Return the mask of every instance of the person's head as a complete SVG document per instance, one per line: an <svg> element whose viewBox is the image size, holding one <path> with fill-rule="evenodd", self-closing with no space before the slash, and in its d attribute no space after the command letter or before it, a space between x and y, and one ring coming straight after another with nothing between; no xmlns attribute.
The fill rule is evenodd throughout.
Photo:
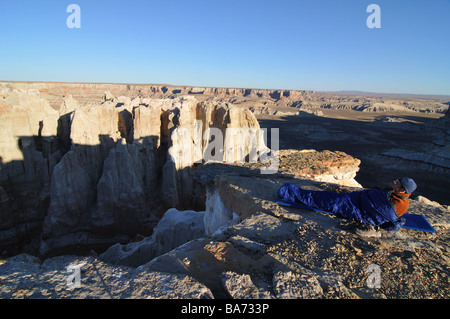
<svg viewBox="0 0 450 319"><path fill-rule="evenodd" d="M390 184L390 185L395 193L399 193L410 194L417 188L417 186L413 179L406 177L402 177L398 179L397 179Z"/></svg>

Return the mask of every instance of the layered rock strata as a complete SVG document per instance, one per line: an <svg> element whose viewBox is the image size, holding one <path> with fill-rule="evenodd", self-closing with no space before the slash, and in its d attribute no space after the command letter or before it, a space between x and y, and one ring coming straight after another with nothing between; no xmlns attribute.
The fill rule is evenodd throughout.
<svg viewBox="0 0 450 319"><path fill-rule="evenodd" d="M203 87L162 84L122 84L100 83L27 82L16 82L0 81L0 90L33 90L40 93L42 97L46 99L53 108L57 109L66 97L73 96L80 105L88 105L92 103L98 103L105 99L105 91L114 96L143 96L157 98L162 98L191 95L200 100L211 99L217 99L235 103L246 103L252 101L250 106L256 113L275 114L293 114L298 113L298 109L309 112L322 109L345 110L352 110L364 112L397 112L402 111L428 113L445 113L449 106L443 102L449 102L445 98L438 96L434 98L410 95L405 96L397 95L370 94L318 92L307 90L262 89L252 88L225 88Z"/></svg>
<svg viewBox="0 0 450 319"><path fill-rule="evenodd" d="M432 132L435 137L426 147L420 150L400 149L398 148L389 150L381 154L382 160L387 162L394 166L395 164L402 165L406 168L420 169L437 174L449 174L450 170L450 107L443 117L421 128L424 131Z"/></svg>
<svg viewBox="0 0 450 319"><path fill-rule="evenodd" d="M242 140L229 138L229 133L234 127L259 132L259 124L250 111L225 103L207 101L201 102L193 97L162 99L116 97L105 93L102 103L81 106L69 95L56 110L34 89L20 91L3 89L0 104L1 123L0 128L1 141L0 146L1 169L0 182L0 234L2 251L13 250L39 251L43 256L62 253L67 248L74 249L78 247L86 250L132 239L137 234L149 234L167 206L185 210L205 203L197 199L191 176L191 168L208 160L231 162L239 161L253 151L260 155L267 151L262 134L257 133L255 137ZM226 152L237 148L241 153ZM204 157L209 152L214 157ZM219 135L223 143L218 145Z"/></svg>

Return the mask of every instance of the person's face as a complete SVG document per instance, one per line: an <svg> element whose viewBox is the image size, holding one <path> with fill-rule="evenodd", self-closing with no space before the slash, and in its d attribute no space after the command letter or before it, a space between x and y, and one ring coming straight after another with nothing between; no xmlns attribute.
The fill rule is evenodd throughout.
<svg viewBox="0 0 450 319"><path fill-rule="evenodd" d="M392 188L394 192L399 193L406 193L406 192L403 187L400 181L397 179L390 183L390 187Z"/></svg>

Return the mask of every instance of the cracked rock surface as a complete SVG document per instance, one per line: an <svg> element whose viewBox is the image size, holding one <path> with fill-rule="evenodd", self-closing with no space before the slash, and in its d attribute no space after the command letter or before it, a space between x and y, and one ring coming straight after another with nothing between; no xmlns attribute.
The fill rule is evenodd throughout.
<svg viewBox="0 0 450 319"><path fill-rule="evenodd" d="M448 273L450 252L447 209L441 206L433 206L418 200L411 200L411 212L424 214L438 232L427 233L404 229L397 232L379 230L379 236L372 237L362 236L356 231L360 226L357 222L311 211L279 206L274 202L278 188L287 181L312 189L327 189L331 185L314 181L280 176L257 176L245 168L237 173L220 174L216 167L216 176L208 175L208 167L197 171L205 181L209 179L220 195L224 205L243 218L240 222L224 228L213 235L196 238L137 267L132 267L107 263L96 257L60 256L42 260L26 255L15 256L0 262L0 297L7 298L230 298L244 299L259 298L446 298L450 297ZM70 274L66 268L72 264L81 264L81 288L67 289L67 279ZM378 276L378 285L373 285L374 276Z"/></svg>

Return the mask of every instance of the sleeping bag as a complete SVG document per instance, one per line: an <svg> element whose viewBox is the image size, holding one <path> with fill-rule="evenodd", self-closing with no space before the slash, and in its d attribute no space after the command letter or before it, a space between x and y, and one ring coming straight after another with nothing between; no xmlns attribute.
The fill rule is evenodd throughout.
<svg viewBox="0 0 450 319"><path fill-rule="evenodd" d="M305 190L293 184L287 183L280 188L278 194L279 199L285 202L298 203L302 204L312 209L322 210L344 218L360 220L364 223L374 226L380 226L385 229L392 230L399 230L404 222L404 221L397 216L390 204L388 193L377 189L357 191L346 193L339 193L328 191L317 191Z"/></svg>

